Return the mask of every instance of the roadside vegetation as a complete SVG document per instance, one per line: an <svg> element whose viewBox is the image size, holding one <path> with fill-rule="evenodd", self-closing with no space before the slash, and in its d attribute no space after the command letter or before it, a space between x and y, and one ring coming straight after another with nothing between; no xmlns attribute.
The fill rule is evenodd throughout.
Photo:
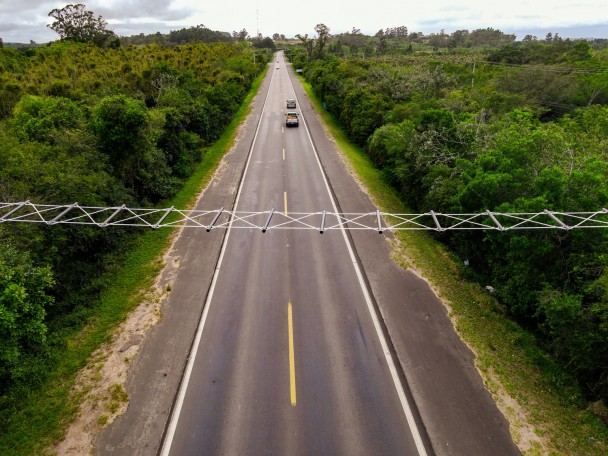
<svg viewBox="0 0 608 456"><path fill-rule="evenodd" d="M410 53L408 39L392 37L383 49L379 37L359 37L365 44L354 49L344 45L341 36L327 37L321 52L316 39L287 50L295 68L302 68L306 86L343 149L380 209L387 212L413 212L474 213L489 210L506 212L571 211L596 211L608 206L608 156L606 152L608 108L608 56L602 46L594 48L588 43L557 40L504 44L483 49L442 49L425 45ZM477 362L492 393L506 392L520 404L543 444L524 445L516 411L501 404L514 426L514 436L529 454L605 454L608 447L608 430L604 404L608 403L607 375L608 343L608 269L608 231L602 229L573 231L466 232L437 234L400 232L401 262L422 272L449 304L459 332L477 354Z"/></svg>
<svg viewBox="0 0 608 456"><path fill-rule="evenodd" d="M0 48L0 200L58 204L77 202L82 205L151 207L188 206L228 148L273 54L266 49L253 49L249 43L191 43L180 46L108 47L68 40L30 49ZM77 371L85 365L89 355L111 336L112 330L142 298L139 292L151 286L160 267L158 259L168 241L170 231L114 228L104 230L81 226L41 226L33 224L1 224L0 229L0 375L0 454L35 454L60 437L79 400L69 395Z"/></svg>

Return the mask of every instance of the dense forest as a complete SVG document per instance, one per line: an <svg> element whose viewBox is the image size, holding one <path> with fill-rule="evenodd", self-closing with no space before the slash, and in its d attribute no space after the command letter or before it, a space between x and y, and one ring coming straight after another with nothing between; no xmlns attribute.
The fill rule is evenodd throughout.
<svg viewBox="0 0 608 456"><path fill-rule="evenodd" d="M452 35L418 45L404 30L388 29L371 38L354 33L331 36L327 27L319 23L316 38L300 37L301 44L287 51L295 67L300 69L327 110L337 119L352 141L359 145L414 212L477 213L489 210L502 212L595 211L608 207L608 55L603 42L571 41L549 36L543 41L530 37L521 43L487 30L476 33L496 40L501 45L477 47L455 46ZM436 235L463 261L468 260L468 277L493 291L508 316L535 335L539 345L554 357L576 380L589 401L601 399L608 405L608 230L563 230L493 232L471 231L450 232Z"/></svg>
<svg viewBox="0 0 608 456"><path fill-rule="evenodd" d="M263 50L253 50L249 43L193 43L172 47L158 45L106 47L84 42L60 41L47 46L19 50L7 47L0 49L0 200L7 202L30 200L39 203L79 203L83 205L128 205L150 207L172 197L203 157L208 146L216 141L241 105L253 82L266 68L272 54ZM66 334L86 325L90 307L95 306L100 287L98 278L115 263L127 240L136 235L135 230L122 229L104 230L85 227L0 224L0 415L0 433L20 397L45 381L62 355Z"/></svg>

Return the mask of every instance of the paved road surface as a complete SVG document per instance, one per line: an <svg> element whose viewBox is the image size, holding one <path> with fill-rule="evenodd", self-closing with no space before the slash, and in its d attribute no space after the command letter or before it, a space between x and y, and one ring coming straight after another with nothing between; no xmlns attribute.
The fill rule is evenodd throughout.
<svg viewBox="0 0 608 456"><path fill-rule="evenodd" d="M316 232L299 230L268 231L236 230L229 232L184 232L175 248L182 262L178 271L167 271L165 280L176 280L162 322L147 339L127 387L131 401L128 412L100 435L96 442L98 454L172 454L282 455L519 454L510 439L506 422L496 408L473 367L470 352L458 341L443 308L424 281L396 267L389 259L390 248L384 237L366 233ZM256 110L237 148L227 158L226 170L198 205L205 208L231 207L241 175L239 170L246 168L236 210L303 212L335 209L323 174L329 176L332 191L342 212L362 212L374 208L346 172L292 74L279 54L279 70L273 66L255 103ZM285 98L297 97L303 118L299 128L284 129ZM201 316L202 322L189 364L186 359ZM181 379L182 383L172 415L171 408ZM376 309L380 311L379 323L374 321ZM383 341L383 333L391 334L389 342ZM396 354L397 369L390 368ZM219 271L211 287L215 267Z"/></svg>

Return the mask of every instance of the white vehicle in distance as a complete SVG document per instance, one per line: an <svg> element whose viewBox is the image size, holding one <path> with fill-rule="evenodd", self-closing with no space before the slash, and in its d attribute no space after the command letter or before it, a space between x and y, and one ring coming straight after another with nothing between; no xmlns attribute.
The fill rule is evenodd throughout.
<svg viewBox="0 0 608 456"><path fill-rule="evenodd" d="M296 107L296 100L291 98L286 100L286 108L291 109L295 109Z"/></svg>

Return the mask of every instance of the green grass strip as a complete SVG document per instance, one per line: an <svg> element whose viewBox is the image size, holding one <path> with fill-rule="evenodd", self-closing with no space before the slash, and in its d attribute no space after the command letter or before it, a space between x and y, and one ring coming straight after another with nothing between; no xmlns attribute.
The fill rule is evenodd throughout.
<svg viewBox="0 0 608 456"><path fill-rule="evenodd" d="M170 244L171 228L146 231L132 240L114 273L105 275L99 280L105 291L101 294L99 302L95 305L85 327L77 332L67 336L64 349L59 356L60 362L54 369L44 387L39 390L30 392L21 402L18 410L14 410L6 428L7 432L0 436L0 455L22 455L45 454L46 448L62 439L66 428L78 411L80 397L73 394L76 376L79 370L85 366L93 352L103 343L109 341L116 327L125 320L129 312L142 302L146 290L150 289L163 266L162 256ZM199 192L208 183L221 160L233 145L240 125L249 114L251 102L262 84L266 71L255 80L249 93L231 122L222 135L214 144L205 150L204 158L176 196L162 206L184 208L193 206Z"/></svg>
<svg viewBox="0 0 608 456"><path fill-rule="evenodd" d="M464 266L445 246L424 231L397 231L394 259L404 267L413 268L430 281L439 297L449 305L450 315L460 336L476 354L476 363L488 388L511 423L511 430L514 440L526 455L608 455L608 425L587 410L579 390L564 371L539 349L532 336L505 316L498 302L477 284L468 282L463 276ZM362 183L367 188L374 203L381 211L389 213L408 213L412 212L400 199L396 191L384 181L381 174L361 148L352 144L332 115L323 110L309 83L300 77L303 86L328 131ZM501 391L506 391L510 397L514 398L526 415L525 419L533 428L532 433L526 428L516 405L500 400Z"/></svg>

